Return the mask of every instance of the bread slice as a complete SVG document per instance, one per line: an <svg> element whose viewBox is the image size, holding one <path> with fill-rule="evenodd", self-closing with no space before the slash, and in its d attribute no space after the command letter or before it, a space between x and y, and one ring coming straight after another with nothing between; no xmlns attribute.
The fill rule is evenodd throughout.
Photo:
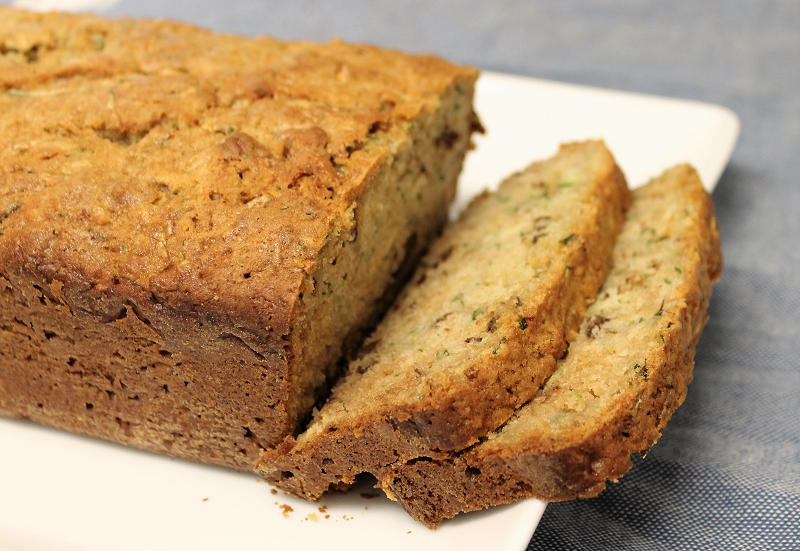
<svg viewBox="0 0 800 551"><path fill-rule="evenodd" d="M542 390L505 425L483 442L460 453L395 463L379 474L379 485L419 521L434 529L441 520L463 512L531 497L552 501L594 496L631 468L630 453L645 454L659 437L671 415L684 400L692 374L695 347L705 323L712 284L719 279L722 264L719 241L712 204L693 168L682 164L634 192L634 201L614 252L614 267L583 323L579 335Z"/></svg>
<svg viewBox="0 0 800 551"><path fill-rule="evenodd" d="M311 408L336 373L339 357L369 329L445 222L463 160L477 122L470 102L477 71L428 56L413 56L363 45L295 43L222 35L167 21L105 20L90 16L30 13L0 7L0 413L183 458L250 471L260 449L275 446L309 420Z"/></svg>
<svg viewBox="0 0 800 551"><path fill-rule="evenodd" d="M480 195L434 245L406 289L365 345L306 432L263 454L258 466L269 482L306 499L317 499L331 484L350 483L360 472L375 472L395 462L423 456L434 457L470 446L506 421L518 407L530 400L555 367L607 272L613 246L630 199L624 178L602 141L565 145L554 158L534 165L504 181L496 193Z"/></svg>

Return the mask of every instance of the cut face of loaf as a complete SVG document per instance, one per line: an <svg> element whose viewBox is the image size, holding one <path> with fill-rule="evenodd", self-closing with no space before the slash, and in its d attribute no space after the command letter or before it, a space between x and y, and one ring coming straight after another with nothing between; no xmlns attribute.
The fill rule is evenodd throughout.
<svg viewBox="0 0 800 551"><path fill-rule="evenodd" d="M263 455L258 467L269 482L306 499L317 499L331 484L350 483L360 472L375 472L395 462L423 456L434 457L469 446L506 421L518 407L529 401L554 369L607 272L613 246L629 202L628 188L610 153L600 141L566 145L553 159L533 165L502 183L497 193L480 195L432 247L406 289L358 355L306 432Z"/></svg>
<svg viewBox="0 0 800 551"><path fill-rule="evenodd" d="M260 450L276 445L300 427L336 372L337 361L375 322L445 220L472 131L478 127L471 103L476 71L427 56L412 56L362 45L295 43L221 35L166 21L104 20L93 17L30 13L0 8L0 301L0 413L191 460L250 470Z"/></svg>
<svg viewBox="0 0 800 551"><path fill-rule="evenodd" d="M614 265L567 356L534 399L484 442L460 453L392 465L379 475L379 485L416 519L432 528L458 513L531 497L552 501L594 496L631 468L630 453L644 453L656 442L674 411L683 402L692 374L695 347L706 320L711 286L720 276L722 261L712 204L694 169L683 164L634 192L634 202L614 251Z"/></svg>

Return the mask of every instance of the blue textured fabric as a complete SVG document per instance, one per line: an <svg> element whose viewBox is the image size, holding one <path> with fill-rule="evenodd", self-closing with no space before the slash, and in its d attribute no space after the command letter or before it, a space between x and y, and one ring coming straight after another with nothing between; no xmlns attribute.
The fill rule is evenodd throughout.
<svg viewBox="0 0 800 551"><path fill-rule="evenodd" d="M677 462L648 457L634 462L635 466L623 481L592 500L567 502L550 506L528 549L627 549L642 551L670 549L691 551L714 550L798 550L798 525L800 521L800 498L795 488L783 488L783 481L745 469L731 470L694 464L684 466Z"/></svg>
<svg viewBox="0 0 800 551"><path fill-rule="evenodd" d="M597 498L549 505L528 549L748 549L800 549L800 175L800 2L785 0L731 0L727 2L604 0L599 2L506 0L487 2L476 0L361 0L345 2L226 0L123 0L107 13L177 18L222 31L321 40L337 37L419 52L429 52L486 69L585 84L714 102L731 107L742 119L742 135L729 166L713 194L721 231L726 268L712 298L711 318L697 351L695 377L686 400L647 459L634 461L634 469Z"/></svg>

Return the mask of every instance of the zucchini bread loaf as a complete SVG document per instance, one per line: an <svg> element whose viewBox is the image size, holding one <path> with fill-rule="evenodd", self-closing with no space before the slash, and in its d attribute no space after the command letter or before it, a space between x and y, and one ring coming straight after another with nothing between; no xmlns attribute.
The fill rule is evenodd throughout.
<svg viewBox="0 0 800 551"><path fill-rule="evenodd" d="M580 333L555 372L535 398L487 440L463 452L444 457L428 457L389 466L379 477L379 485L415 518L433 529L441 520L463 512L531 497L552 501L595 496L605 488L606 480L616 480L631 468L631 452L643 454L656 442L670 417L684 399L691 379L695 346L706 321L712 283L718 281L722 265L719 241L711 202L693 168L685 165L676 167L634 193L634 202L614 252L614 267L582 325Z"/></svg>
<svg viewBox="0 0 800 551"><path fill-rule="evenodd" d="M506 421L518 407L530 400L556 366L607 273L614 243L630 199L624 178L602 141L565 145L553 159L533 165L503 182L497 193L480 195L432 247L406 289L364 346L306 432L263 454L258 466L268 481L298 496L316 500L331 485L350 484L360 472L376 472L395 462L440 455L468 447Z"/></svg>
<svg viewBox="0 0 800 551"><path fill-rule="evenodd" d="M375 320L445 220L472 131L480 129L471 104L476 71L426 56L412 56L363 45L294 43L220 35L177 23L29 13L0 7L0 415L19 418L193 460L250 471L260 449L275 446L298 429L336 371L341 356Z"/></svg>

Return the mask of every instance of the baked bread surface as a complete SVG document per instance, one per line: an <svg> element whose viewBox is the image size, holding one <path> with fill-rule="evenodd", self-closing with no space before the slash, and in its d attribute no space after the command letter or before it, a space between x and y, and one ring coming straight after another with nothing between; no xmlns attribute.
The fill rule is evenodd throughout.
<svg viewBox="0 0 800 551"><path fill-rule="evenodd" d="M351 483L360 472L375 472L395 462L423 456L432 457L468 447L505 422L515 410L533 397L571 341L586 310L607 272L614 241L630 198L625 180L602 141L565 145L554 158L531 166L505 181L495 194L485 193L474 200L458 221L450 225L425 258L414 277L375 332L371 335L305 433L264 454L258 466L269 482L307 499L316 499L332 484Z"/></svg>
<svg viewBox="0 0 800 551"><path fill-rule="evenodd" d="M470 102L477 72L428 56L412 56L363 45L295 43L221 35L178 23L30 13L0 7L0 415L18 417L200 461L250 469L256 453L295 431L336 372L338 358L376 318L408 269L444 223L471 132L478 127Z"/></svg>
<svg viewBox="0 0 800 551"><path fill-rule="evenodd" d="M670 170L646 186L634 191L634 201L614 252L614 266L582 324L580 333L540 392L507 423L481 443L461 453L394 464L379 475L379 485L416 519L433 528L442 520L456 514L531 497L553 501L595 496L632 467L630 453L645 454L660 436L672 414L684 400L692 374L695 347L706 321L712 283L718 281L722 266L718 233L710 200L693 168L684 164Z"/></svg>

